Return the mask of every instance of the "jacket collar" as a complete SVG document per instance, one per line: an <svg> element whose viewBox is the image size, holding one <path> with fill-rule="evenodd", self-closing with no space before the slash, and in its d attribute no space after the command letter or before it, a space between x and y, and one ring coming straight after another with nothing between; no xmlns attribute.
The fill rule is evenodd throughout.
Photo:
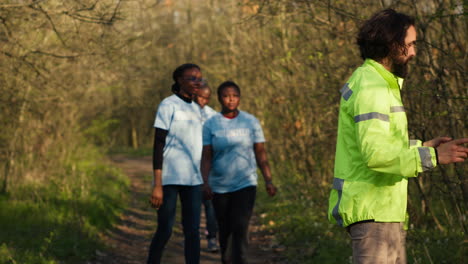
<svg viewBox="0 0 468 264"><path fill-rule="evenodd" d="M369 65L373 67L387 82L391 88L396 89L402 89L403 82L403 78L398 77L389 71L381 64L374 60L367 58L364 63L364 65Z"/></svg>

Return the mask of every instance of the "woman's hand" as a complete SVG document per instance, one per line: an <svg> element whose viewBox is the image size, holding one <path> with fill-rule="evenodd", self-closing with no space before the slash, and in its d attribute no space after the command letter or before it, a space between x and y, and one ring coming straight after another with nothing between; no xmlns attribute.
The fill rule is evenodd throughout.
<svg viewBox="0 0 468 264"><path fill-rule="evenodd" d="M266 189L266 190L269 195L270 196L274 196L276 194L277 190L277 189L270 180L268 183L267 181L265 185Z"/></svg>
<svg viewBox="0 0 468 264"><path fill-rule="evenodd" d="M203 199L206 200L211 200L213 197L213 193L210 186L208 185L210 184L204 183L203 186Z"/></svg>
<svg viewBox="0 0 468 264"><path fill-rule="evenodd" d="M161 185L158 185L153 187L152 193L149 201L152 207L158 210L163 203L163 189Z"/></svg>

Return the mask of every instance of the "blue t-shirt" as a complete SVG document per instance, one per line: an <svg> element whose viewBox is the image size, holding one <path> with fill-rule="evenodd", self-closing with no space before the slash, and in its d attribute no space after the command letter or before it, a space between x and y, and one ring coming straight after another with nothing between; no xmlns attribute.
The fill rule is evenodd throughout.
<svg viewBox="0 0 468 264"><path fill-rule="evenodd" d="M202 149L202 123L200 109L198 105L194 102L188 103L184 101L176 95L172 95L161 102L158 108L155 120L154 127L160 128L168 131L166 142L163 152L162 181L162 185L188 185L190 186L203 184L200 170L200 166Z"/></svg>
<svg viewBox="0 0 468 264"><path fill-rule="evenodd" d="M260 123L253 115L240 111L237 117L233 119L229 119L218 113L206 121L203 127L203 145L211 145L213 150L213 154L209 179L210 186L215 193L223 193L232 192L250 186L257 186L257 165L254 150L254 143L260 143L265 142L264 135Z"/></svg>

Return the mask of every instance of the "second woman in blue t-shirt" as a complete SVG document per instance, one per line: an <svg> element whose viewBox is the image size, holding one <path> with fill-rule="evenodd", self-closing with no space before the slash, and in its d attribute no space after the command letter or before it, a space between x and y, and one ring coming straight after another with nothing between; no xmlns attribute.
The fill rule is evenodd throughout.
<svg viewBox="0 0 468 264"><path fill-rule="evenodd" d="M276 195L276 188L273 184L264 144L265 140L260 123L254 116L238 109L240 101L240 88L236 83L228 81L221 84L218 88L218 98L223 110L206 121L203 127L203 150L201 168L204 184L204 192L207 198L213 198L213 204L219 227L219 239L223 263L247 263L248 227L255 201L257 181L257 166L261 169L267 191L270 196ZM229 237L232 245L228 247ZM232 247L232 251L227 250Z"/></svg>

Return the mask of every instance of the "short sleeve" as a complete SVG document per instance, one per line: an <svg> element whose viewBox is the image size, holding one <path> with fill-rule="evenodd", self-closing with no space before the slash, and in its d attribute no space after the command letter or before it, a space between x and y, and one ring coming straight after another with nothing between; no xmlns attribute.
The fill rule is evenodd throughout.
<svg viewBox="0 0 468 264"><path fill-rule="evenodd" d="M155 120L154 127L166 130L170 130L174 109L171 105L163 101L159 106L157 111Z"/></svg>
<svg viewBox="0 0 468 264"><path fill-rule="evenodd" d="M205 122L205 124L203 126L203 134L202 138L203 142L203 146L210 145L212 145L212 141L211 128L208 126L212 123L210 122Z"/></svg>
<svg viewBox="0 0 468 264"><path fill-rule="evenodd" d="M265 142L265 139L263 131L259 121L257 120L259 119L254 118L253 127L253 139L254 143L261 143Z"/></svg>

